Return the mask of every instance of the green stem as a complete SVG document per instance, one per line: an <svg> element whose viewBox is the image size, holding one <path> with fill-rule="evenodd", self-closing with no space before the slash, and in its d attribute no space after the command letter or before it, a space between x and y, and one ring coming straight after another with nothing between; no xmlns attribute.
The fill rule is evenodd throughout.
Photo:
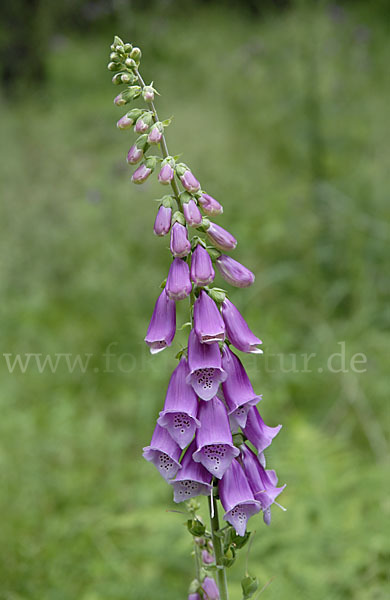
<svg viewBox="0 0 390 600"><path fill-rule="evenodd" d="M223 555L222 539L216 534L219 530L219 524L218 507L217 502L213 495L208 497L212 539L217 570L217 579L220 596L220 600L228 600L228 593L226 573L225 568L222 563Z"/></svg>
<svg viewBox="0 0 390 600"><path fill-rule="evenodd" d="M200 550L199 545L194 541L195 562L195 568L196 578L200 583L201 581L201 569L202 565L201 561Z"/></svg>
<svg viewBox="0 0 390 600"><path fill-rule="evenodd" d="M179 209L182 213L182 206L180 198L180 191L176 180L173 178L171 182L171 186ZM164 133L160 142L161 152L164 159L170 156L167 144ZM149 102L153 114L152 117L154 122L157 123L159 120L156 108L155 107L154 102ZM145 83L138 69L133 69L140 83L143 88L145 87Z"/></svg>

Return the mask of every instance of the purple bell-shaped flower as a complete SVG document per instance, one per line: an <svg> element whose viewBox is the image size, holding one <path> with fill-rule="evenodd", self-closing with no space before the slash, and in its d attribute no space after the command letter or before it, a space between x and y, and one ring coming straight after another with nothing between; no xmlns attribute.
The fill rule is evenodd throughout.
<svg viewBox="0 0 390 600"><path fill-rule="evenodd" d="M191 245L189 241L186 227L178 222L175 222L171 230L170 245L170 249L173 256L177 258L182 258L188 255L191 250Z"/></svg>
<svg viewBox="0 0 390 600"><path fill-rule="evenodd" d="M239 350L249 353L256 353L261 354L262 350L258 348L258 345L262 343L260 339L255 336L238 310L228 298L226 298L222 303L222 314L226 329L227 336L231 343Z"/></svg>
<svg viewBox="0 0 390 600"><path fill-rule="evenodd" d="M233 417L240 427L244 427L246 423L249 409L261 400L261 396L256 395L249 379L241 362L237 356L225 345L222 352L222 368L226 371L227 377L222 386L224 398L228 408L228 414Z"/></svg>
<svg viewBox="0 0 390 600"><path fill-rule="evenodd" d="M258 408L254 406L249 409L246 424L243 428L243 432L248 439L255 447L259 453L262 453L264 449L268 447L279 432L282 426L280 425L273 427L267 426L264 422L257 409Z"/></svg>
<svg viewBox="0 0 390 600"><path fill-rule="evenodd" d="M221 314L212 298L203 290L202 290L194 305L194 328L199 340L203 343L211 343L217 341L223 341L225 338L225 326Z"/></svg>
<svg viewBox="0 0 390 600"><path fill-rule="evenodd" d="M216 395L220 383L226 379L226 374L221 365L221 356L218 343L202 344L199 339L194 330L191 330L188 342L188 357L189 373L187 376L187 381L192 387L199 398L206 401L210 400Z"/></svg>
<svg viewBox="0 0 390 600"><path fill-rule="evenodd" d="M165 289L168 297L174 300L180 300L186 298L190 293L192 289L192 285L190 279L190 274L188 264L180 258L174 258L171 264L169 271Z"/></svg>
<svg viewBox="0 0 390 600"><path fill-rule="evenodd" d="M233 445L232 436L230 429L228 416L225 407L220 399L216 397L207 402L201 402L198 414L198 418L201 424L200 428L196 431L196 451L193 455L194 462L200 462L211 474L220 479L230 465L234 457L238 456L239 450Z"/></svg>
<svg viewBox="0 0 390 600"><path fill-rule="evenodd" d="M150 445L143 448L143 457L148 461L153 463L164 478L168 481L176 476L177 472L181 467L179 461L181 453L181 449L172 438L166 429L157 424L154 431Z"/></svg>
<svg viewBox="0 0 390 600"><path fill-rule="evenodd" d="M233 286L242 288L250 286L254 282L255 278L254 274L246 267L234 259L226 255L222 255L216 259L216 265L222 277Z"/></svg>
<svg viewBox="0 0 390 600"><path fill-rule="evenodd" d="M147 332L146 336L144 339L149 347L152 354L155 354L170 346L174 338L176 329L176 306L174 301L168 298L168 297L164 289L156 302L151 320Z"/></svg>
<svg viewBox="0 0 390 600"><path fill-rule="evenodd" d="M245 443L240 446L243 466L248 481L253 493L255 499L259 501L264 514L264 519L267 523L267 518L268 510L275 500L286 486L276 487L278 479L274 470L265 470L256 455Z"/></svg>
<svg viewBox="0 0 390 600"><path fill-rule="evenodd" d="M233 460L230 466L226 471L218 486L220 499L226 512L223 519L229 522L240 536L244 536L246 529L248 519L253 515L261 510L261 503L255 499L244 472L237 460Z"/></svg>
<svg viewBox="0 0 390 600"><path fill-rule="evenodd" d="M186 383L186 377L188 373L188 368L186 359L182 357L178 365L172 374L168 387L163 411L161 411L157 422L161 427L165 427L171 436L182 449L188 445L194 436L196 428L201 425L197 418L198 406L198 401L195 393L191 386Z"/></svg>
<svg viewBox="0 0 390 600"><path fill-rule="evenodd" d="M201 587L202 587L203 595L204 600L220 600L220 596L217 584L213 578L207 576L204 580Z"/></svg>
<svg viewBox="0 0 390 600"><path fill-rule="evenodd" d="M212 488L212 475L207 471L203 465L194 461L192 455L196 450L195 439L190 445L186 451L181 462L181 469L175 479L170 482L174 489L174 501L178 503L200 495L210 495Z"/></svg>
<svg viewBox="0 0 390 600"><path fill-rule="evenodd" d="M198 244L192 254L191 261L191 280L198 286L208 286L214 279L215 273L210 256L206 249L200 244Z"/></svg>

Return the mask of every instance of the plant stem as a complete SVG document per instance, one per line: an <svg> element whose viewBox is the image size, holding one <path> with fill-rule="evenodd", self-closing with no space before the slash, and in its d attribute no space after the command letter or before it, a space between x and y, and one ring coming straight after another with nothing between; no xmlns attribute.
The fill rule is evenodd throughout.
<svg viewBox="0 0 390 600"><path fill-rule="evenodd" d="M180 191L176 180L173 178L171 182L171 186L179 209L182 213L182 206L180 198ZM164 134L162 134L162 138L160 143L161 151L163 158L170 156L169 153L166 140ZM157 112L153 101L148 103L149 104L153 114L152 117L154 122L157 123L159 120ZM145 83L138 69L133 69L143 89L145 87Z"/></svg>
<svg viewBox="0 0 390 600"><path fill-rule="evenodd" d="M219 524L218 507L217 502L213 495L208 497L212 539L217 570L217 579L220 595L220 600L228 600L228 592L226 574L225 568L222 563L223 554L222 539L216 534L219 530Z"/></svg>

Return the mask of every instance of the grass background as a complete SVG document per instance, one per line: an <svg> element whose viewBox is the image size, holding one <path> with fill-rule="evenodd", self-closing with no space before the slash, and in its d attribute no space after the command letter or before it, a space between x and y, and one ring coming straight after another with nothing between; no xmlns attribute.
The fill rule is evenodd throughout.
<svg viewBox="0 0 390 600"><path fill-rule="evenodd" d="M86 373L70 372L62 362L55 373L30 366L25 373L9 372L1 355L0 428L0 599L5 600L180 600L193 576L190 538L182 524L185 517L165 510L174 508L170 489L141 457L141 448L148 443L174 361L174 349L152 358L142 343L159 286L169 267L168 243L151 235L159 188L153 181L141 187L131 186L125 158L132 136L114 128L121 113L111 104L115 92L106 69L108 48L114 33L143 47L142 73L162 92L157 104L162 117L175 116L167 134L171 153L181 153L207 190L224 204L225 212L218 222L232 231L240 241L234 256L256 272L256 284L248 290L232 290L231 297L264 342L265 357L243 357L256 390L264 395L261 411L267 423L285 425L267 453L268 463L288 485L281 499L289 512L274 510L271 528L252 520L257 533L250 555L250 570L264 584L274 579L261 597L282 600L383 600L389 596L390 510L387 461L389 413L387 376L389 349L388 109L390 45L386 21L363 3L347 4L345 8L319 3L299 3L286 10L251 19L243 10L210 4L185 5L158 3L151 12L135 12L122 5L119 28L53 36L47 59L49 76L46 88L22 88L21 98L1 102L0 122L2 134L0 173L2 185L0 256L2 353L93 354ZM331 372L327 367L328 356L340 350L343 341L348 362L355 353L366 354L365 372ZM240 558L230 573L232 598L238 600L245 559ZM315 353L308 372L303 372L302 354ZM109 370L102 354L114 342ZM299 357L294 370L291 355Z"/></svg>

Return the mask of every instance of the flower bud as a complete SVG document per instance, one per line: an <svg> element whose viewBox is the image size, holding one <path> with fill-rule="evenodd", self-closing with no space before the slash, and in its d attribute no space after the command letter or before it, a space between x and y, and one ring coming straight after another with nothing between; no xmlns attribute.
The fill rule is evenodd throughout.
<svg viewBox="0 0 390 600"><path fill-rule="evenodd" d="M144 112L137 120L134 130L137 133L143 133L147 132L153 122L152 113L148 112Z"/></svg>
<svg viewBox="0 0 390 600"><path fill-rule="evenodd" d="M214 561L214 557L206 550L202 550L201 555L203 564L212 564Z"/></svg>
<svg viewBox="0 0 390 600"><path fill-rule="evenodd" d="M201 587L202 587L203 592L204 600L219 600L220 598L219 591L216 583L214 579L210 577L206 577L203 582Z"/></svg>
<svg viewBox="0 0 390 600"><path fill-rule="evenodd" d="M124 43L120 37L116 35L115 34L113 44L111 45L111 49L114 50L115 50L119 47L117 46L123 46L124 44Z"/></svg>
<svg viewBox="0 0 390 600"><path fill-rule="evenodd" d="M131 58L127 58L125 61L125 65L129 68L132 69L137 67L137 63Z"/></svg>
<svg viewBox="0 0 390 600"><path fill-rule="evenodd" d="M248 575L242 579L241 584L244 598L250 598L255 593L258 588L258 581L256 577L252 577Z"/></svg>
<svg viewBox="0 0 390 600"><path fill-rule="evenodd" d="M117 121L117 127L122 130L125 130L131 128L134 122L132 118L131 118L126 114Z"/></svg>
<svg viewBox="0 0 390 600"><path fill-rule="evenodd" d="M181 182L183 186L188 192L193 193L197 192L200 188L200 184L199 182L188 168L182 175L179 175Z"/></svg>
<svg viewBox="0 0 390 600"><path fill-rule="evenodd" d="M115 52L111 52L109 57L110 59L110 61L116 62L120 60L120 58L118 54L118 53Z"/></svg>
<svg viewBox="0 0 390 600"><path fill-rule="evenodd" d="M122 94L120 94L116 96L114 100L114 104L117 106L122 106L126 104L127 103Z"/></svg>
<svg viewBox="0 0 390 600"><path fill-rule="evenodd" d="M188 596L188 600L201 600L201 598L199 594L197 593L190 593Z"/></svg>
<svg viewBox="0 0 390 600"><path fill-rule="evenodd" d="M128 152L127 157L127 162L130 164L136 164L142 159L143 155L144 154L142 149L138 148L136 144L134 144L130 149Z"/></svg>
<svg viewBox="0 0 390 600"><path fill-rule="evenodd" d="M121 69L121 65L117 63L113 62L109 62L107 66L108 70L111 71L119 71Z"/></svg>
<svg viewBox="0 0 390 600"><path fill-rule="evenodd" d="M127 53L131 52L131 51L133 47L131 43L128 43L124 44L124 51Z"/></svg>
<svg viewBox="0 0 390 600"><path fill-rule="evenodd" d="M142 91L143 99L147 102L153 102L154 98L154 88L151 86L145 86Z"/></svg>
<svg viewBox="0 0 390 600"><path fill-rule="evenodd" d="M181 300L187 297L192 292L192 285L190 279L189 268L187 263L183 260L175 257L171 264L168 275L165 290L169 298L175 300Z"/></svg>
<svg viewBox="0 0 390 600"><path fill-rule="evenodd" d="M202 216L196 203L192 197L188 202L183 202L183 211L186 221L189 226L197 226L201 224L202 220Z"/></svg>
<svg viewBox="0 0 390 600"><path fill-rule="evenodd" d="M168 185L172 180L174 176L174 171L172 167L169 163L164 163L160 171L158 176L158 180L160 183L164 185Z"/></svg>
<svg viewBox="0 0 390 600"><path fill-rule="evenodd" d="M207 194L203 193L198 197L198 201L201 206L206 214L211 216L223 213L223 208L221 204L211 196Z"/></svg>
<svg viewBox="0 0 390 600"><path fill-rule="evenodd" d="M126 73L122 73L124 74L121 74L121 82L124 83L130 83L132 82L132 78L130 74Z"/></svg>
<svg viewBox="0 0 390 600"><path fill-rule="evenodd" d="M191 249L191 245L188 239L186 227L179 223L180 222L175 222L173 226L171 231L170 248L172 255L177 258L182 258L188 255Z"/></svg>
<svg viewBox="0 0 390 600"><path fill-rule="evenodd" d="M141 58L142 54L142 53L140 49L141 48L135 47L131 50L130 55L130 57L136 61L139 62Z"/></svg>
<svg viewBox="0 0 390 600"><path fill-rule="evenodd" d="M236 287L240 287L241 288L250 286L254 282L255 278L254 274L242 264L230 257L222 254L220 257L216 259L216 265L221 275L227 282Z"/></svg>
<svg viewBox="0 0 390 600"><path fill-rule="evenodd" d="M167 207L162 204L159 208L157 214L154 225L154 231L155 235L160 236L164 236L169 232L171 225L172 207Z"/></svg>
<svg viewBox="0 0 390 600"><path fill-rule="evenodd" d="M200 244L198 244L192 254L191 265L191 278L194 283L198 286L204 286L208 285L213 281L215 274L210 257L206 249Z"/></svg>
<svg viewBox="0 0 390 600"><path fill-rule="evenodd" d="M115 85L120 85L122 83L121 78L121 73L117 73L113 76L112 81L112 83Z"/></svg>
<svg viewBox="0 0 390 600"><path fill-rule="evenodd" d="M144 182L149 177L152 172L152 169L147 167L145 164L141 164L134 172L131 179L133 183L140 184Z"/></svg>
<svg viewBox="0 0 390 600"><path fill-rule="evenodd" d="M163 133L163 128L162 124L159 122L152 127L149 133L148 140L149 144L157 144L161 141Z"/></svg>
<svg viewBox="0 0 390 600"><path fill-rule="evenodd" d="M222 250L230 250L235 248L237 244L237 240L227 231L218 225L212 222L211 221L206 231L207 234L216 247Z"/></svg>

